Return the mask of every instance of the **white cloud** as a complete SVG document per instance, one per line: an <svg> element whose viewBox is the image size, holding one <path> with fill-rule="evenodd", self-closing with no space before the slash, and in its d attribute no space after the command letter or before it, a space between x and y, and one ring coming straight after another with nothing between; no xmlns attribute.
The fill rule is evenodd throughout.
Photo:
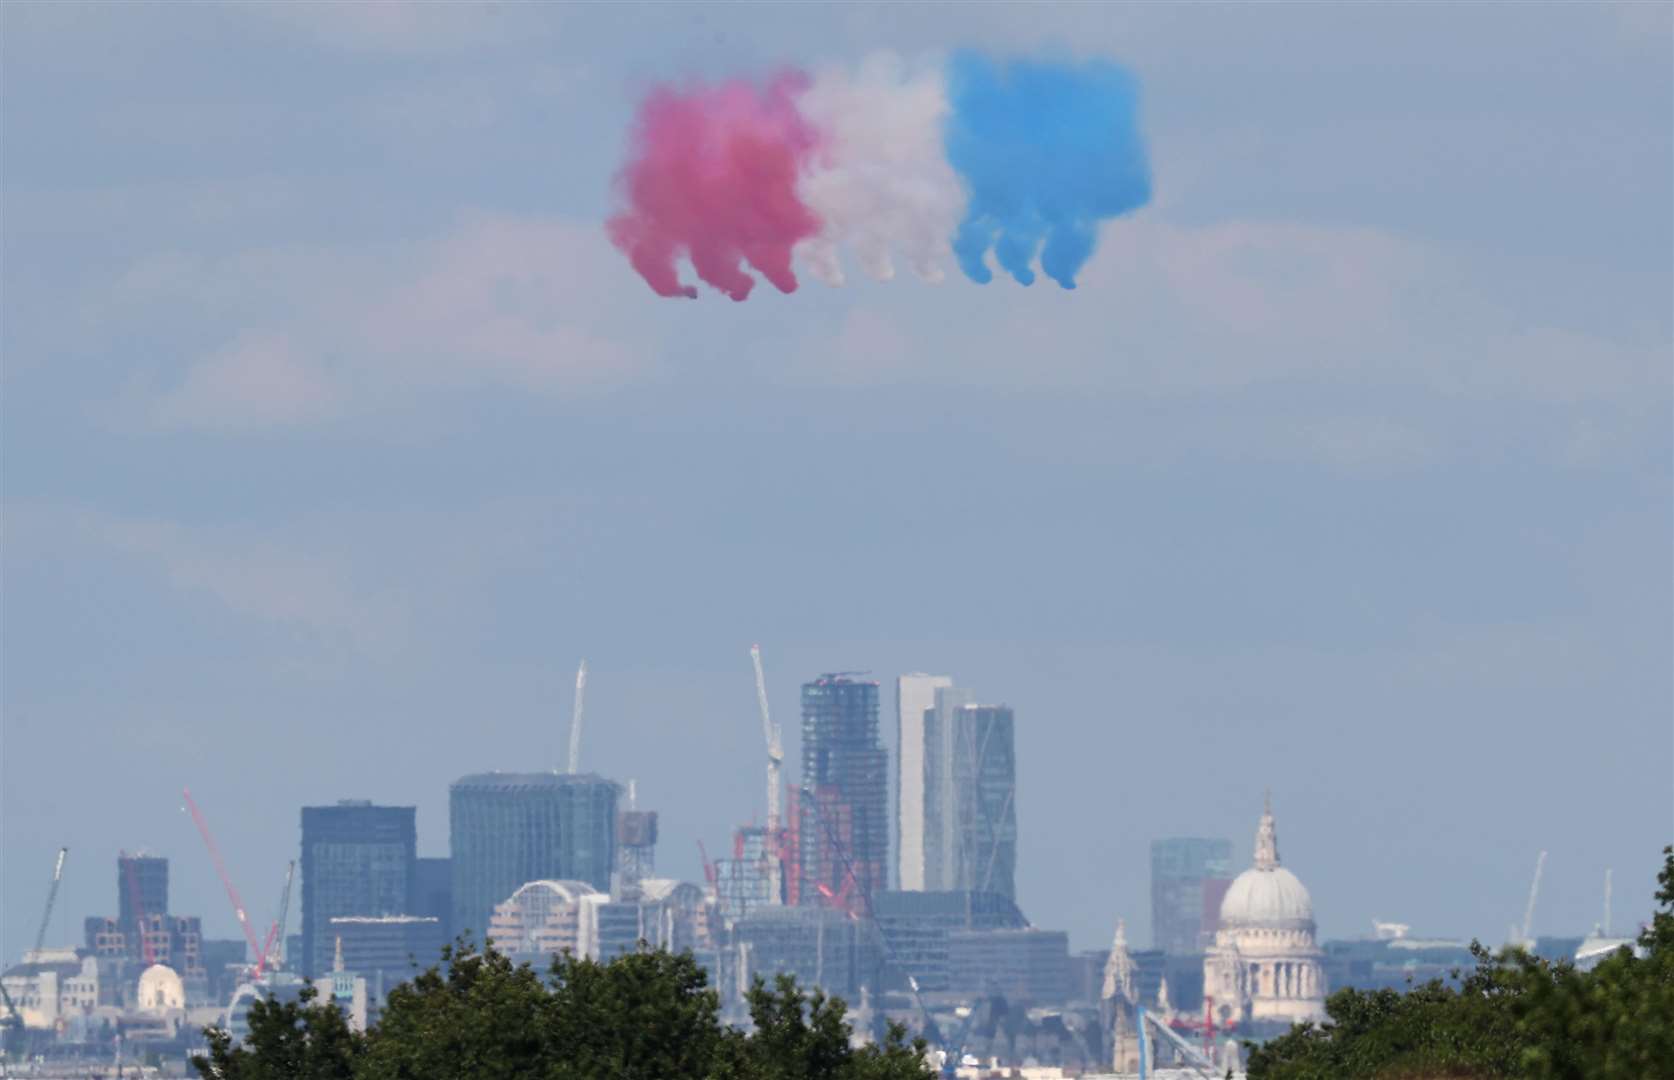
<svg viewBox="0 0 1674 1080"><path fill-rule="evenodd" d="M515 42L552 23L562 13L556 5L531 5L497 2L449 3L432 0L349 0L345 2L305 1L252 4L247 11L303 32L325 45L353 51L420 54L456 51L498 42Z"/></svg>
<svg viewBox="0 0 1674 1080"><path fill-rule="evenodd" d="M285 541L273 529L196 525L155 517L138 517L57 505L14 505L7 507L9 558L26 562L60 556L81 547L78 563L89 565L88 548L138 560L181 593L207 597L230 613L266 624L300 630L330 648L346 646L365 654L386 655L404 640L407 619L402 603L364 585L330 532L303 528L285 529Z"/></svg>
<svg viewBox="0 0 1674 1080"><path fill-rule="evenodd" d="M861 319L855 307L835 335L822 328L803 362L786 370L789 378L842 383L938 380L1016 388L1067 387L1181 395L1219 393L1294 380L1372 389L1403 388L1447 396L1557 402L1592 400L1636 408L1670 387L1668 345L1623 330L1621 336L1545 323L1498 297L1493 275L1433 247L1372 228L1247 221L1192 225L1135 219L1107 225L1100 248L1075 292L997 282L980 290L959 281L938 292L905 281ZM882 340L902 368L882 369L875 358Z"/></svg>
<svg viewBox="0 0 1674 1080"><path fill-rule="evenodd" d="M190 371L182 384L155 402L155 420L165 426L220 428L266 427L312 422L331 418L341 412L343 391L323 372L313 367L284 339L249 334L221 350Z"/></svg>
<svg viewBox="0 0 1674 1080"><path fill-rule="evenodd" d="M312 422L370 411L414 393L489 385L552 394L594 393L639 377L650 363L596 271L615 256L596 228L556 220L477 215L431 241L377 251L294 248L241 253L225 260L163 254L133 269L120 286L127 304L149 308L197 303L228 313L244 325L229 342L190 366L181 378L149 403L148 414L164 425L215 428L262 428Z"/></svg>

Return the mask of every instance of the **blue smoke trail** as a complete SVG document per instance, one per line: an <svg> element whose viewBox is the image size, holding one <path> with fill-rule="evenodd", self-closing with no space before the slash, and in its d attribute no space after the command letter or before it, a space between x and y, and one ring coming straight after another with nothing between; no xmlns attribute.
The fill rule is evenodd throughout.
<svg viewBox="0 0 1674 1080"><path fill-rule="evenodd" d="M1131 211L1150 200L1151 181L1144 143L1137 126L1138 82L1118 65L1101 61L1073 64L1021 60L1003 65L979 53L963 51L953 55L947 71L951 110L944 136L947 158L968 187L967 215L953 237L953 250L966 276L985 285L993 277L983 258L992 248L1000 265L1024 286L1035 281L1031 265L1038 251L1043 272L1066 289L1075 288L1075 276L1093 253L1099 221Z"/></svg>

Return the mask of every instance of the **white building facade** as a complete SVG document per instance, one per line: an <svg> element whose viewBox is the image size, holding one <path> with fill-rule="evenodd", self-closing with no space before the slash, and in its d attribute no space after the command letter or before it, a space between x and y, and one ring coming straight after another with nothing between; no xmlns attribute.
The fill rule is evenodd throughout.
<svg viewBox="0 0 1674 1080"><path fill-rule="evenodd" d="M1210 1000L1218 1022L1257 1023L1268 1021L1286 1023L1323 1019L1327 988L1320 960L1310 895L1298 878L1280 863L1270 799L1261 818L1256 837L1254 865L1234 879L1221 904L1219 929L1204 961L1204 995Z"/></svg>
<svg viewBox="0 0 1674 1080"><path fill-rule="evenodd" d="M929 888L926 866L926 797L925 776L926 760L925 713L935 706L936 690L953 687L952 677L915 673L897 677L896 691L897 731L896 836L897 888L908 891L922 891Z"/></svg>

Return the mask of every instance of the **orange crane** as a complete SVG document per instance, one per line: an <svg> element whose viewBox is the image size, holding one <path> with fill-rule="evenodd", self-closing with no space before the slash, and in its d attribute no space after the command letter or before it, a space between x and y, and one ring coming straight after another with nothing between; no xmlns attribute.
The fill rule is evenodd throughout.
<svg viewBox="0 0 1674 1080"><path fill-rule="evenodd" d="M218 875L226 891L251 953L256 959L256 976L260 975L264 967L266 958L263 947L256 935L237 890L230 879L220 853L201 812L188 789L182 789L185 803L206 845Z"/></svg>

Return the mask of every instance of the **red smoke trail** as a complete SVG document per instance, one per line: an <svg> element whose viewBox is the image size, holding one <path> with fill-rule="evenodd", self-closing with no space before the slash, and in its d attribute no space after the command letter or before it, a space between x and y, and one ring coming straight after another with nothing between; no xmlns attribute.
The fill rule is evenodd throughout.
<svg viewBox="0 0 1674 1080"><path fill-rule="evenodd" d="M798 72L785 72L760 89L742 81L678 91L665 87L654 91L639 109L631 158L616 179L628 207L607 224L611 239L658 295L696 297L696 288L680 283L675 264L681 253L689 256L700 278L735 300L745 300L756 282L740 265L746 261L785 294L798 287L790 262L793 245L821 230L821 220L797 197L796 184L803 165L819 145L819 134L798 113L794 99L807 85L807 77Z"/></svg>

